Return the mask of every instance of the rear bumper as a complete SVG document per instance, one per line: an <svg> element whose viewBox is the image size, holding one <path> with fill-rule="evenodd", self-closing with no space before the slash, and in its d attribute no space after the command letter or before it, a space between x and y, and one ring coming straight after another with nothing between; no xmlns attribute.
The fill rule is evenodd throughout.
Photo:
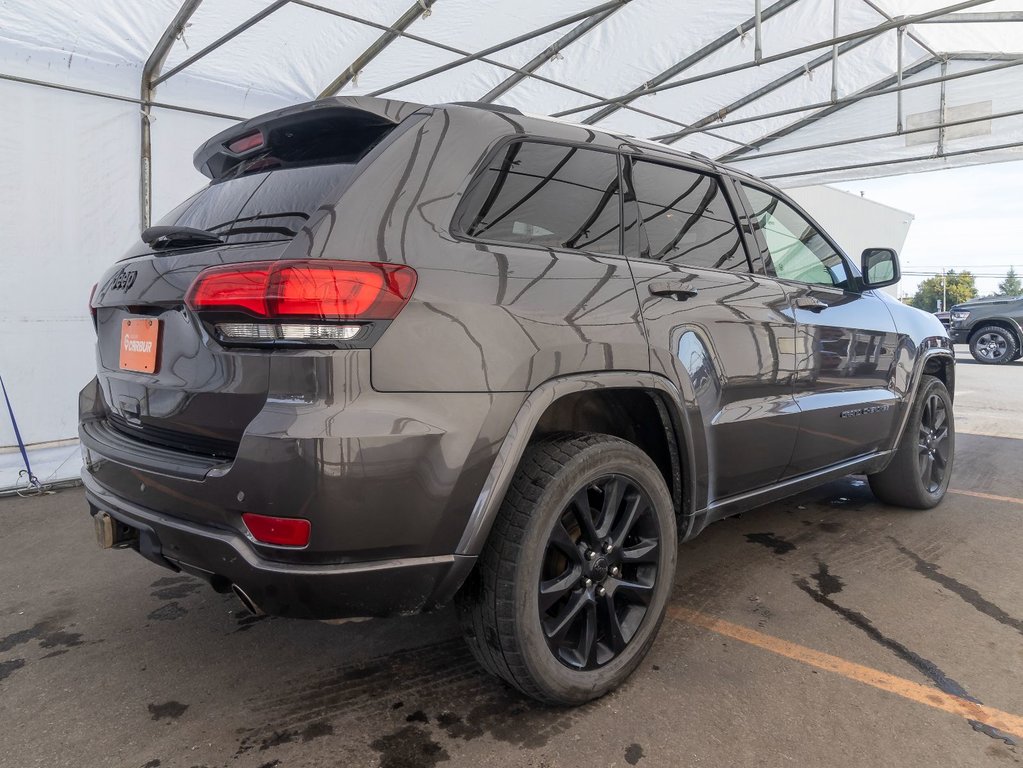
<svg viewBox="0 0 1023 768"><path fill-rule="evenodd" d="M138 532L137 551L152 562L204 578L218 591L225 591L233 585L239 586L260 609L269 614L297 618L326 619L362 616L383 616L422 611L449 601L473 566L476 558L456 555L411 558L332 565L291 564L268 560L260 556L243 536L234 531L207 526L156 512L118 499L86 472L82 477L92 514L102 511Z"/></svg>

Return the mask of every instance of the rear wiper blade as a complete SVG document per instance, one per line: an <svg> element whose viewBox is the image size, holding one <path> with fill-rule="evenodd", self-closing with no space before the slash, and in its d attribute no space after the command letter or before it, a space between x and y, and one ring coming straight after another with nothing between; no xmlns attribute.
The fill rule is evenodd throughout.
<svg viewBox="0 0 1023 768"><path fill-rule="evenodd" d="M206 230L183 226L152 226L142 232L141 239L156 250L194 245L207 245L220 244L224 242L218 235Z"/></svg>

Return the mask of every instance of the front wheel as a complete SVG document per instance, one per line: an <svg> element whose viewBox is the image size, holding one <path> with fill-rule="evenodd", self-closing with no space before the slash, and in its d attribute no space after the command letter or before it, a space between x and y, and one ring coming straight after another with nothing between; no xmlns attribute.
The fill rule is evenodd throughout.
<svg viewBox="0 0 1023 768"><path fill-rule="evenodd" d="M998 326L987 326L978 330L970 340L970 353L976 361L983 364L1004 364L1012 362L1019 358L1019 345L1014 335L1009 331Z"/></svg>
<svg viewBox="0 0 1023 768"><path fill-rule="evenodd" d="M624 681L645 656L662 621L674 579L677 544L674 508L664 480L653 461L633 443L606 435L586 434L544 439L527 449L475 570L459 596L459 612L466 638L475 657L486 669L531 697L551 704L578 705L601 696Z"/></svg>
<svg viewBox="0 0 1023 768"><path fill-rule="evenodd" d="M954 458L955 433L951 399L943 382L932 375L924 375L902 437L888 466L882 471L868 476L871 489L882 502L893 505L921 509L933 508L942 500L948 487Z"/></svg>

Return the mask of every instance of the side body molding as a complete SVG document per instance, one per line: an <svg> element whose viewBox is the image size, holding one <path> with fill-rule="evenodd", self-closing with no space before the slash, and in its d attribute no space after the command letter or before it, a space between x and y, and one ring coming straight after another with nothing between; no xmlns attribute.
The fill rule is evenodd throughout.
<svg viewBox="0 0 1023 768"><path fill-rule="evenodd" d="M707 469L700 466L703 460L693 449L687 413L679 389L666 378L649 372L601 372L556 378L543 383L529 395L516 416L505 438L473 509L455 554L475 556L480 554L516 469L537 424L548 407L561 397L583 391L601 389L641 389L655 391L665 399L679 445L683 487L691 478L700 476ZM685 534L691 525L694 509L691 495L683 492L679 534Z"/></svg>

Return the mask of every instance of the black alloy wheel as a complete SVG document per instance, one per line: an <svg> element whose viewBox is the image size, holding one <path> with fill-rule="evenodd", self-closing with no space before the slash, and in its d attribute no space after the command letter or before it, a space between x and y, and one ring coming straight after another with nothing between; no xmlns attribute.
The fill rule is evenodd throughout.
<svg viewBox="0 0 1023 768"><path fill-rule="evenodd" d="M661 531L650 500L636 483L625 476L613 474L599 478L575 494L550 530L538 590L538 603L541 625L549 649L562 664L577 670L592 670L603 666L618 656L632 640L646 615L657 579Z"/></svg>
<svg viewBox="0 0 1023 768"><path fill-rule="evenodd" d="M920 476L924 486L929 493L935 493L941 488L948 468L950 435L948 414L944 400L937 393L931 393L923 402L919 429L918 458Z"/></svg>

